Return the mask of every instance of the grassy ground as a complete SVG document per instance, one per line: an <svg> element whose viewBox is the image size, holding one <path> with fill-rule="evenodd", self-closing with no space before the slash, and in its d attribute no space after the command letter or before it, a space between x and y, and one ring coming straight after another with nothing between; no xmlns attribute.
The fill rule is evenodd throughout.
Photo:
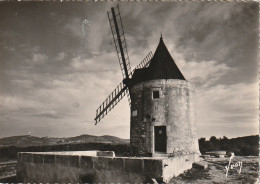
<svg viewBox="0 0 260 184"><path fill-rule="evenodd" d="M228 176L226 178L226 173L225 166L228 166L229 160L229 158L207 158L204 160L208 162L208 169L204 170L194 169L194 168L177 177L172 179L169 183L176 184L190 183L193 184L252 184L259 183L259 162L258 157L245 157L235 156L232 160L231 164L235 164L237 162L241 161L242 163L242 169L240 174L237 172L239 168L230 169L228 173Z"/></svg>

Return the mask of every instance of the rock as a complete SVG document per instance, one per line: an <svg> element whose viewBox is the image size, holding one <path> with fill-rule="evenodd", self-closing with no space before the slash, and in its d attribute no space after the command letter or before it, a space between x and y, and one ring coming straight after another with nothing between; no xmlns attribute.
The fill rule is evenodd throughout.
<svg viewBox="0 0 260 184"><path fill-rule="evenodd" d="M211 152L206 152L205 154L217 157L222 158L224 158L224 155L226 155L226 151L209 151ZM222 155L223 155L223 156L222 157Z"/></svg>
<svg viewBox="0 0 260 184"><path fill-rule="evenodd" d="M198 161L200 162L193 163L192 167L194 168L203 169L204 170L208 168L208 162L204 161Z"/></svg>
<svg viewBox="0 0 260 184"><path fill-rule="evenodd" d="M102 156L111 157L115 157L115 155L114 151L98 151L97 154L97 156Z"/></svg>
<svg viewBox="0 0 260 184"><path fill-rule="evenodd" d="M205 158L210 158L212 156L208 155L203 155L200 157Z"/></svg>
<svg viewBox="0 0 260 184"><path fill-rule="evenodd" d="M226 156L224 155L219 155L216 157L220 158L224 158Z"/></svg>

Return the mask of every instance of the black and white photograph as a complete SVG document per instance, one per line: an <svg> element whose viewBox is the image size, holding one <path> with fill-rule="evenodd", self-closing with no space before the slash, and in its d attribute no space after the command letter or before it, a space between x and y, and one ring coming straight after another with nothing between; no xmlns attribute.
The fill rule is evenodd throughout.
<svg viewBox="0 0 260 184"><path fill-rule="evenodd" d="M0 183L7 183L141 183L157 184L161 183L180 184L186 183L199 184L252 184L259 183L259 9L259 3L251 1L245 2L232 1L226 2L174 1L176 2L142 1L21 1L0 1Z"/></svg>

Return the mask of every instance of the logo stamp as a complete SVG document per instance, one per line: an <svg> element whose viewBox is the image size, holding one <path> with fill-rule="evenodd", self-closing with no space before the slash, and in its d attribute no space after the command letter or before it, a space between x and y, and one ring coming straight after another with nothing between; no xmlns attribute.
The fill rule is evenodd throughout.
<svg viewBox="0 0 260 184"><path fill-rule="evenodd" d="M225 166L226 172L226 178L228 175L228 171L231 169L240 168L237 170L238 174L240 174L242 169L242 161L235 162L234 164L231 164L232 160L234 157L234 155L230 155L232 156L230 157L228 166Z"/></svg>

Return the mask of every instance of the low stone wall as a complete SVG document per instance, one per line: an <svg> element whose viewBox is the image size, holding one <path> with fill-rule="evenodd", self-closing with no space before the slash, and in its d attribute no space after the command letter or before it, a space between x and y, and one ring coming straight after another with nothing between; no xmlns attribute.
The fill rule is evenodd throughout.
<svg viewBox="0 0 260 184"><path fill-rule="evenodd" d="M183 171L187 170L192 168L192 164L195 162L199 162L201 160L198 154L188 154L190 155L178 156L177 156L166 159L163 160L163 165L164 167L162 176L163 176L165 182L169 182L172 177L175 177L183 173Z"/></svg>
<svg viewBox="0 0 260 184"><path fill-rule="evenodd" d="M192 163L197 159L195 155L189 155L176 158L159 158L147 157L143 158L139 157L115 157L109 152L100 154L98 155L109 155L107 156L95 156L99 153L89 152L90 155L80 152L64 152L40 153L35 152L33 153L19 153L18 155L17 176L18 182L31 183L56 183L54 182L63 183L138 183L151 182L151 178L161 181L168 182L173 177L192 167Z"/></svg>

